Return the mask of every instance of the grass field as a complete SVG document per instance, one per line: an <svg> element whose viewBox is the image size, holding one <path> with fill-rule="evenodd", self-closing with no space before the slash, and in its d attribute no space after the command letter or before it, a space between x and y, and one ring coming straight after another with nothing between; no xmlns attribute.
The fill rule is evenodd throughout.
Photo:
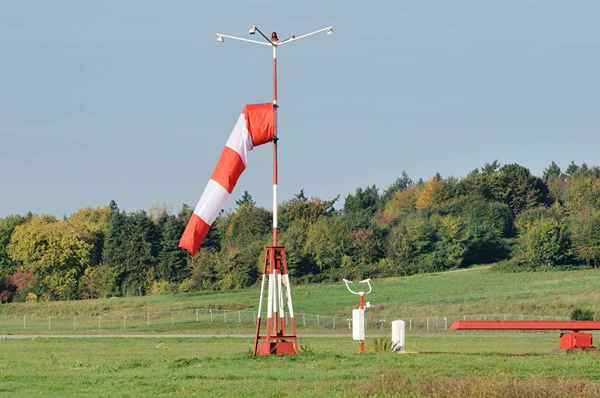
<svg viewBox="0 0 600 398"><path fill-rule="evenodd" d="M589 308L600 313L600 270L558 271L527 273L498 273L484 266L469 269L433 274L425 274L399 278L374 279L374 291L367 299L375 306L370 312L387 317L460 316L466 314L530 314L567 316L575 306ZM155 296L133 297L30 304L18 303L0 306L0 317L29 315L50 316L64 316L98 314L114 315L147 311L191 310L195 308L213 308L234 310L243 309L255 309L257 305L258 287L252 287L244 290L224 292L202 292ZM349 294L341 283L293 286L294 303L297 313L340 314L347 315L350 309L356 305L356 297Z"/></svg>
<svg viewBox="0 0 600 398"><path fill-rule="evenodd" d="M356 346L349 338L307 338L302 340L305 349L301 355L291 358L251 358L248 353L252 341L242 338L62 339L6 340L0 342L0 397L183 397L206 396L243 397L428 396L448 397L461 396L519 397L598 396L600 391L600 353L593 352L570 354L556 352L557 336L549 333L517 334L496 334L412 336L407 342L409 354L378 353L355 354Z"/></svg>
<svg viewBox="0 0 600 398"><path fill-rule="evenodd" d="M465 333L412 331L407 337L408 354L376 353L358 355L347 330L342 327L331 332L331 337L301 337L324 332L300 327L302 354L293 358L252 358L248 355L251 343L250 338L234 337L163 337L159 335L181 333L199 335L252 333L251 323L169 322L119 329L120 315L150 312L186 311L201 308L252 310L256 306L257 287L233 292L201 293L30 304L0 305L0 334L31 334L30 330L19 330L18 322L8 329L6 319L62 317L67 321L88 314L118 319L114 328L106 327L102 332L115 334L142 333L152 338L30 338L0 340L0 397L161 397L228 396L239 397L330 396L543 397L600 397L600 352L566 353L558 351L558 333ZM472 269L374 281L374 293L368 298L375 306L368 312L387 319L432 316L461 316L465 314L533 314L566 316L576 306L599 311L600 272L593 270L508 274L494 272L487 266ZM357 301L339 284L295 286L294 297L297 312L347 315ZM68 331L70 323L62 331L71 334L97 333L95 330ZM34 334L56 334L43 325ZM387 329L379 331L368 330L370 336L389 333ZM368 350L374 347L373 341L367 341Z"/></svg>

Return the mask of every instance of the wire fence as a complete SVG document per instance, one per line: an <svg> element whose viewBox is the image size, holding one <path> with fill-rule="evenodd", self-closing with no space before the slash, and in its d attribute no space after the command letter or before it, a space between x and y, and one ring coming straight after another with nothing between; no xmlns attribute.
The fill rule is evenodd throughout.
<svg viewBox="0 0 600 398"><path fill-rule="evenodd" d="M20 315L0 316L0 334L29 332L30 333L55 333L100 332L105 331L116 332L123 331L154 332L177 330L193 331L203 326L216 329L227 327L251 330L256 321L257 312L249 310L225 310L198 308L196 309L153 311L149 310L120 314L101 314L68 316ZM563 316L545 316L526 314L467 314L463 315L422 317L386 316L366 311L366 326L370 331L387 330L394 319L405 319L407 332L417 331L422 332L442 332L447 330L453 321L473 319L494 320L515 320L528 319L547 320L552 319L561 320L568 319ZM344 331L352 331L352 320L350 316L297 313L295 317L298 329L308 329ZM286 318L289 323L289 317L287 313Z"/></svg>

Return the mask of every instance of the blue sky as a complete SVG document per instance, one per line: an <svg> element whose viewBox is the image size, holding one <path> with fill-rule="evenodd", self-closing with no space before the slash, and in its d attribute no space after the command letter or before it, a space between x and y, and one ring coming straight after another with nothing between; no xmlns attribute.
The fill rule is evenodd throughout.
<svg viewBox="0 0 600 398"><path fill-rule="evenodd" d="M281 195L284 200L304 187L306 194L328 198L371 184L385 188L404 170L417 179L435 174L460 176L488 161L520 162L538 173L553 159L565 168L571 160L596 164L600 142L598 99L600 92L600 4L596 1L400 1L380 2L318 1L282 2L116 1L20 1L0 3L0 216L28 211L64 215L81 207L102 205L114 198L123 209L134 210L164 203L176 211L183 202L195 205L243 104L271 100L270 49L229 42L219 46L214 40L216 31L245 35L252 22L285 36L333 24L337 33L301 42L280 51L280 79ZM230 203L248 189L262 206L270 203L271 150L262 146L249 154L249 166L239 182Z"/></svg>

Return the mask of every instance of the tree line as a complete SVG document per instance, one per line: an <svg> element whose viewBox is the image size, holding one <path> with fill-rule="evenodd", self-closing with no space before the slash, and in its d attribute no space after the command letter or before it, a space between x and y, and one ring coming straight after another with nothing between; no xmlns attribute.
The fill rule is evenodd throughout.
<svg viewBox="0 0 600 398"><path fill-rule="evenodd" d="M484 263L496 263L496 269L504 271L540 270L561 267L600 266L600 168L572 163L564 171L553 161L544 171L542 176L535 176L524 165L493 162L474 170L463 178L444 178L438 174L426 181L413 181L405 172L382 192L375 186L358 188L341 202L338 197L327 200L308 196L302 191L279 207L280 242L286 247L290 276L298 283L440 271ZM221 213L212 227L201 251L192 258L176 246L191 212L185 204L177 215L163 209L132 212L121 211L113 200L107 207L82 209L63 219L45 215L13 215L0 219L0 301L27 301L155 294L179 291L237 289L255 284L260 274L264 251L271 238L271 212L256 205L249 192L244 192L231 211Z"/></svg>

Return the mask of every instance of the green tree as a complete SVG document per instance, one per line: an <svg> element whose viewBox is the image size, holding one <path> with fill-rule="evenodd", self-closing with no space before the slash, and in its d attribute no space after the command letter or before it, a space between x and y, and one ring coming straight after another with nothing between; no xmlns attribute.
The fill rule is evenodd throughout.
<svg viewBox="0 0 600 398"><path fill-rule="evenodd" d="M552 218L544 218L530 224L526 230L519 238L519 260L531 268L550 268L565 264L571 261L572 251L571 240L567 225Z"/></svg>
<svg viewBox="0 0 600 398"><path fill-rule="evenodd" d="M305 253L311 256L323 277L335 278L339 276L337 272L343 255L345 255L349 247L349 237L347 228L343 219L338 216L333 216L329 217L322 217L309 227L305 245Z"/></svg>
<svg viewBox="0 0 600 398"><path fill-rule="evenodd" d="M364 228L369 226L373 217L379 206L380 197L377 189L375 185L374 185L364 188L366 189L358 188L354 193L347 196L344 203L343 214L350 229L360 228Z"/></svg>
<svg viewBox="0 0 600 398"><path fill-rule="evenodd" d="M562 174L562 172L559 166L553 161L552 161L550 165L543 171L543 179L546 183L547 182L552 179L556 178L560 178Z"/></svg>
<svg viewBox="0 0 600 398"><path fill-rule="evenodd" d="M410 274L419 271L419 268L426 264L419 264L425 255L433 250L436 239L435 230L427 218L419 215L414 215L404 219L390 230L387 239L386 252L387 256L395 265L397 273L402 274Z"/></svg>
<svg viewBox="0 0 600 398"><path fill-rule="evenodd" d="M13 259L11 259L7 252L8 245L10 244L12 234L15 228L28 220L31 216L24 217L17 215L13 215L0 219L0 283L3 283L2 279L6 278L16 270L17 264Z"/></svg>
<svg viewBox="0 0 600 398"><path fill-rule="evenodd" d="M13 233L8 249L8 253L12 259L21 263L24 270L32 272L36 277L42 292L51 298L64 299L72 299L77 297L79 280L84 270L90 263L91 245L80 238L74 228L64 221L59 221L50 217L32 217L29 221L16 227Z"/></svg>
<svg viewBox="0 0 600 398"><path fill-rule="evenodd" d="M154 271L157 264L156 258L158 253L159 245L159 239L156 227L147 214L143 211L139 211L125 216L125 223L122 236L123 240L121 244L122 249L121 262L112 264L115 270L117 283L123 295L143 295L151 282L149 277Z"/></svg>
<svg viewBox="0 0 600 398"><path fill-rule="evenodd" d="M157 277L172 283L180 283L190 275L187 261L188 257L186 253L178 248L178 243L184 228L184 226L180 219L174 216L167 216L162 228L162 234L160 244L160 251L158 257Z"/></svg>
<svg viewBox="0 0 600 398"><path fill-rule="evenodd" d="M582 176L571 177L566 193L565 207L566 206L570 212L576 212L589 207L600 209L600 178L598 178L582 175Z"/></svg>
<svg viewBox="0 0 600 398"><path fill-rule="evenodd" d="M570 217L570 221L569 225L572 232L572 237L573 243L577 256L587 264L596 267L600 265L600 210L592 208L585 208Z"/></svg>
<svg viewBox="0 0 600 398"><path fill-rule="evenodd" d="M509 164L501 167L496 161L494 163L485 165L481 170L476 170L469 174L461 183L463 191L473 194L477 194L487 199L503 203L510 207L514 215L516 215L525 210L542 205L547 206L551 204L552 200L547 187L541 179L532 175L528 169L518 164Z"/></svg>
<svg viewBox="0 0 600 398"><path fill-rule="evenodd" d="M402 171L401 177L399 177L386 189L381 197L381 203L385 204L398 192L404 191L411 187L414 183L405 171Z"/></svg>
<svg viewBox="0 0 600 398"><path fill-rule="evenodd" d="M95 265L102 263L102 257L105 235L111 211L110 207L101 207L97 208L84 208L77 211L70 216L67 220L69 224L76 232L79 238L91 245L92 249L90 256L90 264Z"/></svg>
<svg viewBox="0 0 600 398"><path fill-rule="evenodd" d="M248 191L244 191L241 197L235 202L238 207L246 206L255 207L256 205L255 201L251 195Z"/></svg>

